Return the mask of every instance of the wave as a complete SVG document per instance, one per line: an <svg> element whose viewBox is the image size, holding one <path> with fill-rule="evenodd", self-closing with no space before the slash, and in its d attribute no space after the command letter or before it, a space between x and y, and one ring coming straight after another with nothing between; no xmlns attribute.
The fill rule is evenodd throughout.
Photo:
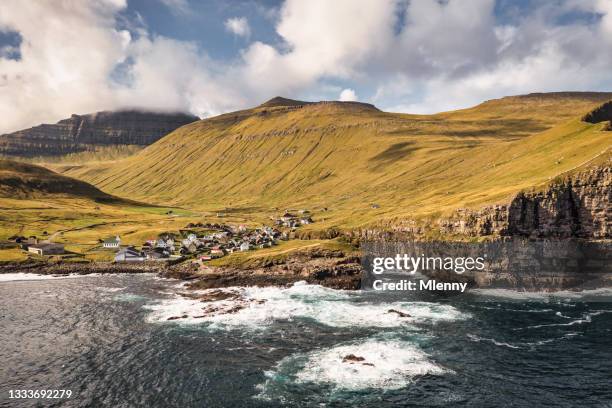
<svg viewBox="0 0 612 408"><path fill-rule="evenodd" d="M500 346L509 348L514 349L519 349L523 347L504 342L501 342L491 338L485 338L481 337L471 334L467 334L467 337L471 340L475 342L488 342L493 344L497 346Z"/></svg>
<svg viewBox="0 0 612 408"><path fill-rule="evenodd" d="M28 281L56 280L61 279L77 278L87 276L94 276L94 274L86 275L77 274L55 275L38 274L18 272L19 273L10 273L0 274L0 282Z"/></svg>
<svg viewBox="0 0 612 408"><path fill-rule="evenodd" d="M501 341L491 338L486 338L471 334L466 335L471 341L478 342L487 342L500 347L504 347L512 349L516 349L533 348L533 346L539 346L551 343L557 341L562 340L566 340L576 336L580 335L580 333L574 332L570 332L558 337L552 338L531 342L510 343Z"/></svg>
<svg viewBox="0 0 612 408"><path fill-rule="evenodd" d="M512 329L516 331L531 329L536 329L550 327L561 327L578 325L591 323L593 317L598 316L602 314L612 312L608 310L599 310L588 313L584 313L581 318L573 320L569 322L565 323L554 323L534 325ZM572 318L558 314L556 315L558 316L566 318Z"/></svg>
<svg viewBox="0 0 612 408"><path fill-rule="evenodd" d="M317 350L307 353L300 353L284 358L271 370L265 372L266 382L258 386L261 391L261 396L282 393L283 388L288 385L314 384L330 386L333 390L344 390L353 391L371 388L382 389L396 389L406 387L420 376L449 374L453 372L434 363L426 353L410 342L398 340L387 340L376 338L369 338L364 340L338 345L328 349Z"/></svg>
<svg viewBox="0 0 612 408"><path fill-rule="evenodd" d="M225 294L221 300L204 302L177 294L173 298L163 300L156 304L151 304L144 306L151 311L146 320L152 323L172 321L188 324L208 323L211 327L224 328L241 326L256 329L262 328L278 320L310 319L331 327L378 327L387 328L412 325L418 323L431 323L464 319L468 315L451 306L426 302L407 302L375 303L363 300L362 293L329 289L321 286L299 283L287 288L267 287L263 288L251 287L244 288L239 287L190 292L190 296L203 296L221 292Z"/></svg>

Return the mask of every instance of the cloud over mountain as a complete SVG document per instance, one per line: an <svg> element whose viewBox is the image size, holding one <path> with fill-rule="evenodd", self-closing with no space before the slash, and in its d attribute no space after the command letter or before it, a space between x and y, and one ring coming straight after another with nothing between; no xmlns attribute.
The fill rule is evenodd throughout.
<svg viewBox="0 0 612 408"><path fill-rule="evenodd" d="M99 0L92 2L26 2L10 0L0 2L0 33L17 33L21 41L0 53L0 133L62 118L70 114L125 107L139 107L158 110L188 110L203 117L259 103L273 95L336 99L343 88L385 109L420 112L463 107L488 98L535 91L568 90L605 90L612 86L612 54L605 52L612 44L612 4L607 0L532 2L526 9L505 1L484 0L439 2L435 0L339 0L335 2L287 0L279 5L270 23L278 41L263 41L246 17L220 20L224 29L247 40L246 45L231 59L212 57L206 48L195 42L156 32L137 11L127 12L129 6L121 0ZM188 1L164 3L179 5L182 10L192 10Z"/></svg>

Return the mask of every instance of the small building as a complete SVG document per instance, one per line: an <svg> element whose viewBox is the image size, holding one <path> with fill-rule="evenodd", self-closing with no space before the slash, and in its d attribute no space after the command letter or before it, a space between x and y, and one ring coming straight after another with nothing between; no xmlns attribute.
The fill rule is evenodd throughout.
<svg viewBox="0 0 612 408"><path fill-rule="evenodd" d="M166 249L160 248L154 248L153 250L146 252L145 257L146 255L146 259L151 260L162 260L170 257L170 253Z"/></svg>
<svg viewBox="0 0 612 408"><path fill-rule="evenodd" d="M121 241L120 237L118 236L115 237L106 239L103 242L103 247L106 248L119 248Z"/></svg>
<svg viewBox="0 0 612 408"><path fill-rule="evenodd" d="M224 256L225 254L223 250L221 249L212 249L210 252L210 256L214 258L218 258Z"/></svg>
<svg viewBox="0 0 612 408"><path fill-rule="evenodd" d="M243 242L240 246L240 251L249 251L251 249L251 245L249 243L245 242Z"/></svg>
<svg viewBox="0 0 612 408"><path fill-rule="evenodd" d="M183 243L182 248L183 249L184 249L186 253L193 253L197 252L198 248L195 242L186 242L188 243Z"/></svg>
<svg viewBox="0 0 612 408"><path fill-rule="evenodd" d="M300 223L303 225L311 224L313 221L311 217L304 217L300 219Z"/></svg>
<svg viewBox="0 0 612 408"><path fill-rule="evenodd" d="M143 252L137 250L133 247L126 247L128 248L123 248L118 251L115 256L115 262L143 262L146 258Z"/></svg>
<svg viewBox="0 0 612 408"><path fill-rule="evenodd" d="M280 219L284 222L286 222L292 220L296 218L296 215L292 214L292 213L287 212L280 217Z"/></svg>
<svg viewBox="0 0 612 408"><path fill-rule="evenodd" d="M40 244L34 244L28 246L28 252L33 253L40 256L53 255L64 254L65 252L64 245L55 243L42 243Z"/></svg>

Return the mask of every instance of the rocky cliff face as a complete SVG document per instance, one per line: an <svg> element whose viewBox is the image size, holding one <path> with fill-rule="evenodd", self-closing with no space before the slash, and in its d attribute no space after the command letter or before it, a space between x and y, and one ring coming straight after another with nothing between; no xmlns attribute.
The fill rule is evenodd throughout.
<svg viewBox="0 0 612 408"><path fill-rule="evenodd" d="M603 104L585 115L582 119L583 121L591 123L598 123L606 121L612 121L612 100Z"/></svg>
<svg viewBox="0 0 612 408"><path fill-rule="evenodd" d="M0 135L0 154L16 156L58 155L88 150L90 146L109 145L149 145L181 126L196 121L199 117L180 113L160 113L133 111L106 111L85 115L74 115L55 124L44 124L27 129L8 134Z"/></svg>
<svg viewBox="0 0 612 408"><path fill-rule="evenodd" d="M487 207L476 211L465 209L458 210L452 218L440 220L440 231L446 234L456 234L468 236L521 236L535 238L573 238L606 239L612 238L612 168L608 165L580 173L552 184L544 191L528 193L524 192L515 196L509 204Z"/></svg>
<svg viewBox="0 0 612 408"><path fill-rule="evenodd" d="M603 104L585 115L582 119L583 121L591 123L595 123L606 122L602 130L605 131L612 131L612 100Z"/></svg>

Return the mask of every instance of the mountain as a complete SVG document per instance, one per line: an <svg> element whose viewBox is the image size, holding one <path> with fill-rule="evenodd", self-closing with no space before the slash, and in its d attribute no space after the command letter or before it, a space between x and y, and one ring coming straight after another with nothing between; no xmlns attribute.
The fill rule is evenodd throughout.
<svg viewBox="0 0 612 408"><path fill-rule="evenodd" d="M153 143L174 130L184 125L198 120L198 117L181 113L165 113L145 112L132 110L106 111L83 115L73 115L67 119L61 120L55 124L44 124L8 134L0 135L0 154L8 156L18 156L27 157L61 155L89 150L96 146L147 145Z"/></svg>
<svg viewBox="0 0 612 408"><path fill-rule="evenodd" d="M13 160L0 160L0 197L5 198L14 198L23 199L38 198L61 197L84 198L104 202L123 201L117 198L103 192L88 183L69 177L58 174L50 170L40 166L12 161Z"/></svg>
<svg viewBox="0 0 612 408"><path fill-rule="evenodd" d="M609 150L611 133L603 131L603 124L581 121L583 116L612 98L612 93L568 92L507 97L485 102L473 108L430 115L414 115L383 112L372 105L355 102L326 102L306 103L278 97L255 108L222 115L183 126L133 156L114 162L57 168L65 174L85 180L110 193L163 205L178 205L205 210L221 210L248 213L265 219L284 208L305 208L317 211L314 224L307 228L354 227L378 223L409 224L410 220L437 218L462 207L475 207L507 200L519 191L543 185L558 176L586 165Z"/></svg>

